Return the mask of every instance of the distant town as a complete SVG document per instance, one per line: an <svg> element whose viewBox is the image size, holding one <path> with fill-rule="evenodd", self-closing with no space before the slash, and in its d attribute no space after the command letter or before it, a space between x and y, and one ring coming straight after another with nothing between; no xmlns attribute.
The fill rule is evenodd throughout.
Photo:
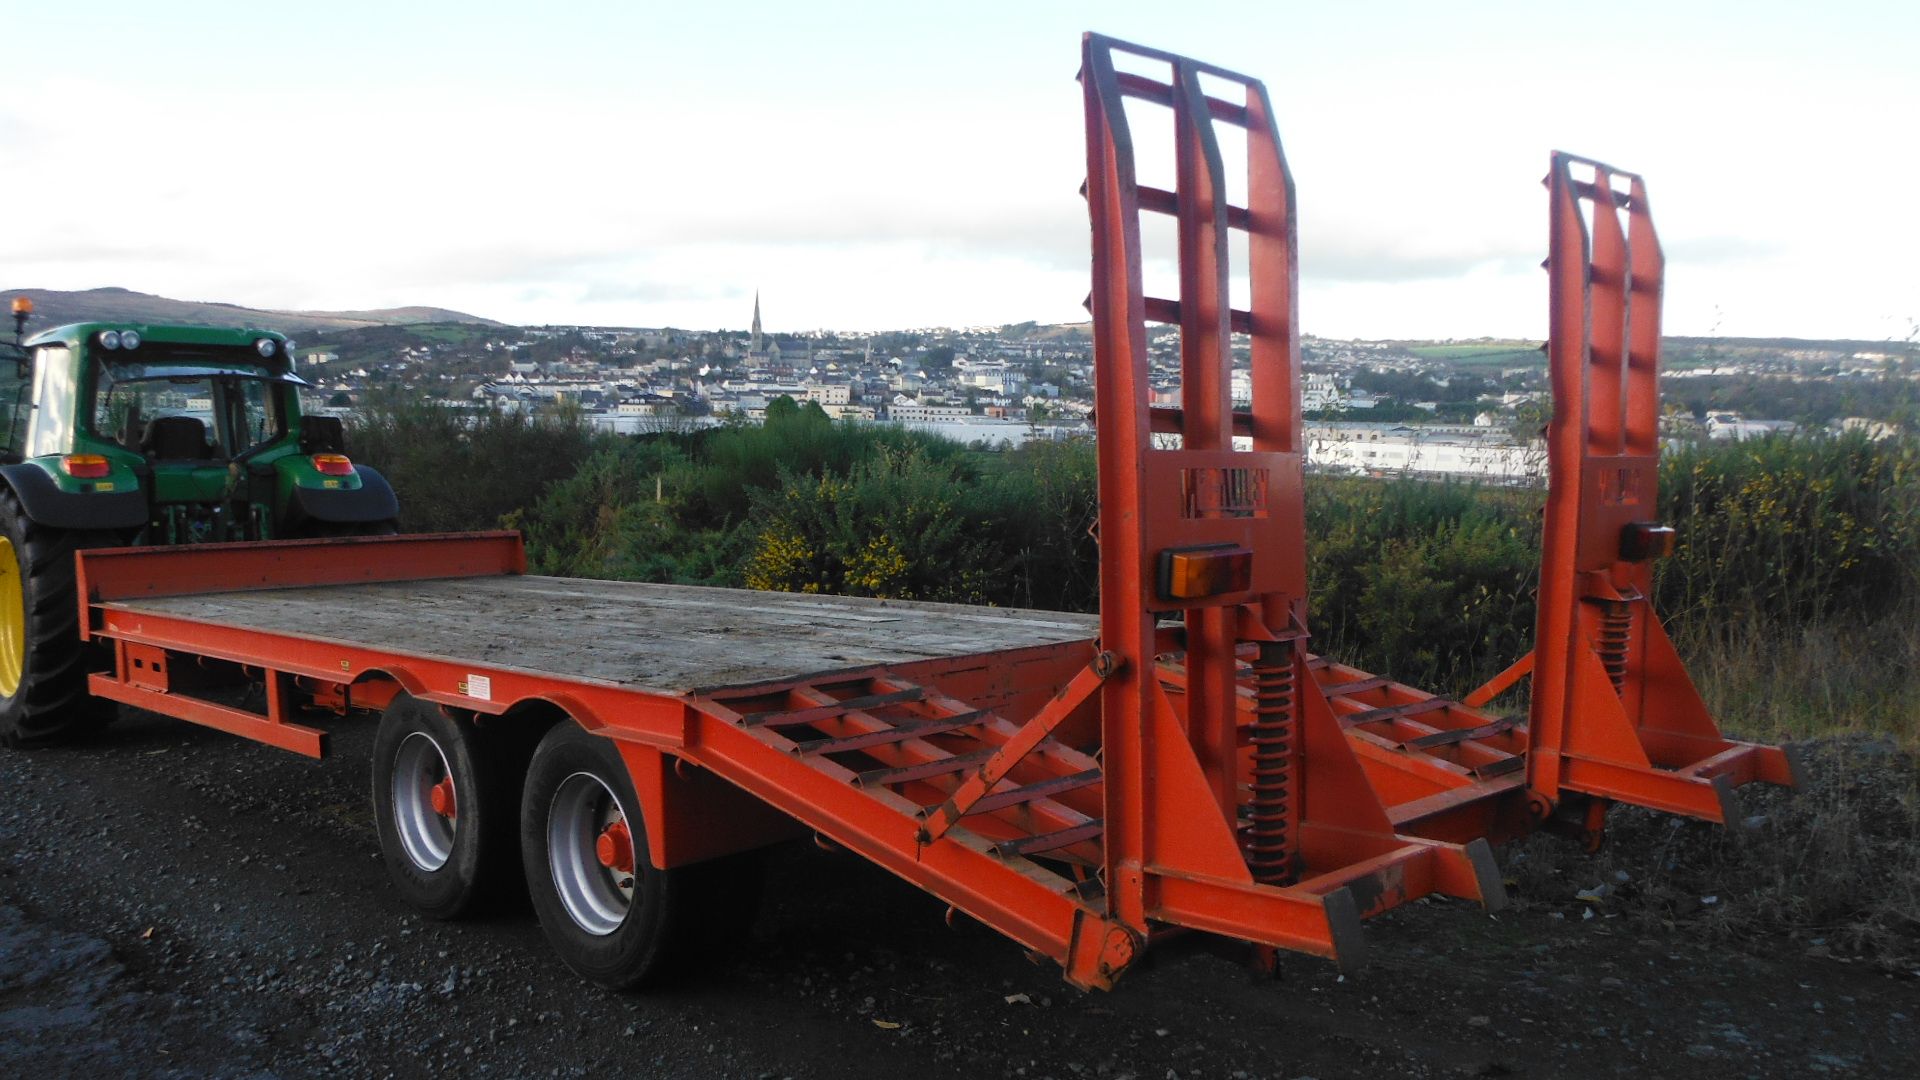
<svg viewBox="0 0 1920 1080"><path fill-rule="evenodd" d="M303 375L315 385L313 407L347 414L369 394L404 390L456 408L576 409L601 430L632 434L762 420L781 397L844 421L911 425L989 450L1091 434L1092 344L1084 324L919 329L867 334L768 332L756 296L749 330L721 331L579 326L507 327L473 324L390 326L329 332L299 350ZM1355 474L1419 473L1523 484L1543 481L1547 380L1539 342L1361 342L1306 338L1303 347L1309 464L1316 469ZM1665 435L1671 439L1743 439L1819 426L1885 437L1900 431L1902 416L1836 414L1852 400L1884 402L1885 393L1848 394L1847 386L1896 380L1920 398L1920 370L1909 342L1876 349L1845 343L1781 342L1778 347L1682 339L1668 345ZM1154 403L1179 404L1178 330L1159 327L1149 338ZM1689 404L1690 388L1733 384L1779 389L1780 415L1715 406L1709 395ZM1791 391L1811 383L1839 396L1811 414ZM1244 355L1231 384L1234 400L1244 406L1251 390Z"/></svg>

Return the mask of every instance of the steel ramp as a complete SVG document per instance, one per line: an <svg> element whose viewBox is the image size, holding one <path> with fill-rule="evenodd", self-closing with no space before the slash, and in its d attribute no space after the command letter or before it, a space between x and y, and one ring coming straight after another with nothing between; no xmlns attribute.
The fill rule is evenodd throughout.
<svg viewBox="0 0 1920 1080"><path fill-rule="evenodd" d="M1335 958L1349 968L1361 961L1359 919L1430 891L1502 901L1489 850L1394 836L1384 823L1308 816L1299 833L1301 875L1283 888L1257 884L1250 879L1187 873L1161 887L1167 897L1141 925L1114 917L1108 892L1105 777L1099 758L1054 738L1057 729L1097 708L1100 685L1119 671L1111 654L1100 654L1032 715L1018 721L947 695L931 684L881 672L701 693L686 702L699 719L689 740L688 758L777 805L820 836L862 854L1064 966L1069 980L1084 986L1109 986L1158 932L1181 925ZM1329 714L1314 719L1323 741L1340 739Z"/></svg>
<svg viewBox="0 0 1920 1080"><path fill-rule="evenodd" d="M1535 647L1527 656L1468 698L1482 704L1530 673L1533 687L1528 728L1527 800L1535 818L1577 819L1589 844L1599 844L1606 804L1624 802L1736 826L1742 821L1733 792L1739 784L1758 781L1798 787L1798 766L1786 749L1727 740L1706 709L1651 604L1654 561L1672 550L1674 531L1658 522L1659 354L1664 262L1643 178L1592 160L1555 152L1549 170L1551 331L1548 347L1554 410L1548 430L1549 474Z"/></svg>

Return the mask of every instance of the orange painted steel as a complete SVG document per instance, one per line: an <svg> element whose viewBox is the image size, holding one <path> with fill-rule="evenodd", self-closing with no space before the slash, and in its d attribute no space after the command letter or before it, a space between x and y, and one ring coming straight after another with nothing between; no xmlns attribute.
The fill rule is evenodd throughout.
<svg viewBox="0 0 1920 1080"><path fill-rule="evenodd" d="M1671 549L1672 531L1657 522L1660 315L1665 265L1642 178L1589 159L1556 152L1549 171L1551 331L1548 352L1554 411L1548 428L1549 478L1534 651L1469 698L1487 702L1531 668L1532 696L1527 736L1527 794L1532 814L1597 824L1607 802L1625 802L1737 826L1742 822L1732 788L1754 780L1798 787L1795 761L1785 749L1728 740L1705 708L1651 604L1654 559Z"/></svg>
<svg viewBox="0 0 1920 1080"><path fill-rule="evenodd" d="M82 600L122 600L275 587L294 587L462 577L526 572L525 556L517 533L500 531L457 534L422 534L382 537L239 542L201 545L94 549L82 564L76 588Z"/></svg>
<svg viewBox="0 0 1920 1080"><path fill-rule="evenodd" d="M1504 899L1484 840L1465 846L1398 836L1308 668L1303 470L1294 193L1264 86L1241 74L1089 34L1080 71L1086 105L1099 467L1102 646L1123 661L1101 688L1104 844L1100 865L1107 917L1137 931L1165 922L1292 949L1351 958L1361 917L1435 890L1497 903ZM1137 177L1129 101L1145 103L1173 135L1175 190L1142 186ZM1143 287L1142 213L1170 216L1176 225L1179 297L1147 297ZM1178 410L1150 405L1147 322L1179 327L1182 397ZM1231 206L1218 126L1235 127L1245 141L1247 206ZM1157 621L1165 615L1183 619L1178 705L1163 684ZM1252 407L1236 412L1231 399L1232 334L1248 335ZM1253 652L1252 725L1241 729L1240 649ZM1230 281L1240 274L1249 282L1249 308L1232 309ZM1234 231L1246 237L1246 266L1229 266ZM1210 560L1226 570L1179 573Z"/></svg>

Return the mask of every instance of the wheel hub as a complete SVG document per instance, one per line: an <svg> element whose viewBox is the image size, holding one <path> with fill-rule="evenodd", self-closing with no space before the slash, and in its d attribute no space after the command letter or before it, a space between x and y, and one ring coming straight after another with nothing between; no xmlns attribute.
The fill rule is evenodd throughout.
<svg viewBox="0 0 1920 1080"><path fill-rule="evenodd" d="M429 802L434 813L446 819L453 819L456 815L455 793L452 780L449 776L432 785L428 793Z"/></svg>
<svg viewBox="0 0 1920 1080"><path fill-rule="evenodd" d="M549 868L557 894L568 916L583 930L597 937L612 934L626 922L637 900L635 872L638 862L627 813L607 781L589 772L576 772L559 783L548 812L547 843Z"/></svg>
<svg viewBox="0 0 1920 1080"><path fill-rule="evenodd" d="M455 790L446 754L434 738L424 731L409 732L395 752L392 780L389 788L394 827L404 853L419 869L429 872L439 871L451 859L456 831L456 807Z"/></svg>
<svg viewBox="0 0 1920 1080"><path fill-rule="evenodd" d="M624 820L617 820L607 825L597 838L595 846L596 855L601 865L622 874L631 873L634 865L632 839Z"/></svg>

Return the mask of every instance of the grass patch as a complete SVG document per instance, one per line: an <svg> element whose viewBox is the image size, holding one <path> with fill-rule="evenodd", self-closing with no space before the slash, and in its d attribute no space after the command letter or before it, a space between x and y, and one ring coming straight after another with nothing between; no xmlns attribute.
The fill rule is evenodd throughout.
<svg viewBox="0 0 1920 1080"><path fill-rule="evenodd" d="M1516 902L1558 909L1570 920L1613 915L1632 926L1739 944L1758 934L1787 934L1813 954L1869 962L1890 971L1920 972L1920 764L1886 740L1854 737L1823 740L1801 746L1809 787L1799 794L1757 784L1740 790L1748 827L1734 830L1635 808L1618 808L1609 816L1610 843L1596 856L1586 856L1562 839L1536 833L1503 852ZM1583 889L1606 894L1595 902L1575 898Z"/></svg>
<svg viewBox="0 0 1920 1080"><path fill-rule="evenodd" d="M452 323L411 323L402 325L402 329L416 337L439 343L462 344L484 339L497 331L493 328L470 324Z"/></svg>
<svg viewBox="0 0 1920 1080"><path fill-rule="evenodd" d="M1411 353L1424 359L1443 360L1462 367L1545 367L1545 356L1536 344L1499 342L1462 345L1417 346L1409 349Z"/></svg>
<svg viewBox="0 0 1920 1080"><path fill-rule="evenodd" d="M1736 736L1769 743L1833 735L1861 735L1885 738L1908 750L1920 749L1920 612L1902 610L1868 622L1829 617L1786 628L1737 619L1698 624L1676 644L1704 700L1723 728Z"/></svg>

